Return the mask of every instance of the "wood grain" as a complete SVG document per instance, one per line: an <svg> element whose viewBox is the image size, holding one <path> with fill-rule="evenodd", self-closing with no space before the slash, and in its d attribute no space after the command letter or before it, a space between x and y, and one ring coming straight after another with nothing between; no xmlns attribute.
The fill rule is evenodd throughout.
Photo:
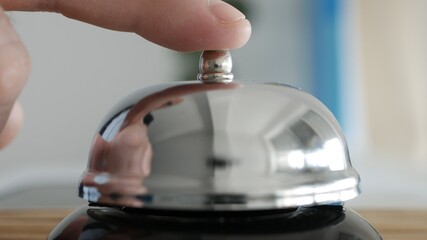
<svg viewBox="0 0 427 240"><path fill-rule="evenodd" d="M54 226L58 223L67 215L73 211L70 209L39 209L35 210L0 210L0 240L34 240L45 239Z"/></svg>
<svg viewBox="0 0 427 240"><path fill-rule="evenodd" d="M427 240L427 210L360 210L357 212L366 219L381 233L382 237L386 240Z"/></svg>
<svg viewBox="0 0 427 240"><path fill-rule="evenodd" d="M69 209L38 209L36 210L0 210L0 240L44 240L48 234L54 227L58 223L73 210ZM385 240L427 240L427 210L358 210L359 213L371 223L381 234Z"/></svg>

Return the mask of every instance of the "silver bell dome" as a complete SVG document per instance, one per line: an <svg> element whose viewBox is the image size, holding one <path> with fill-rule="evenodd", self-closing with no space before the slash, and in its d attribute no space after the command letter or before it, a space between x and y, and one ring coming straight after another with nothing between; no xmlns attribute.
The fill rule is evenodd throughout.
<svg viewBox="0 0 427 240"><path fill-rule="evenodd" d="M342 202L353 198L359 194L359 175L351 165L346 141L335 118L323 104L312 96L298 89L282 84L232 82L231 59L226 51L206 51L201 59L200 81L166 83L144 88L129 95L117 104L102 122L96 134L90 153L88 167L82 176L79 188L79 196L96 204L126 207L181 210L254 210L273 209ZM225 73L220 72L225 68Z"/></svg>

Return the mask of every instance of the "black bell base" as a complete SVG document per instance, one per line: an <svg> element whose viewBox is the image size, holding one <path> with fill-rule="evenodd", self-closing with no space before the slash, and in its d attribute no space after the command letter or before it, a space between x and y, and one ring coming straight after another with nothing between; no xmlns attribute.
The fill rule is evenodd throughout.
<svg viewBox="0 0 427 240"><path fill-rule="evenodd" d="M307 240L311 239L322 240L336 239L341 240L378 240L382 239L378 232L364 219L354 211L339 205L327 205L323 206L303 207L292 209L232 212L222 211L173 211L91 206L83 206L67 217L52 231L48 238L58 240L89 239L93 240L100 239L139 239L143 240L162 239L180 240L185 239L219 239L236 240L240 239L261 240L277 240L281 239L294 240Z"/></svg>

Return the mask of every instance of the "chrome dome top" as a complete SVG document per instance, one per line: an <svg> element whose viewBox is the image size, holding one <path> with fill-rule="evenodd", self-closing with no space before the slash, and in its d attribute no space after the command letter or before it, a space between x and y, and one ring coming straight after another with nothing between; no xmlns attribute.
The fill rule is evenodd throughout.
<svg viewBox="0 0 427 240"><path fill-rule="evenodd" d="M264 84L229 82L230 73L225 73L226 82L209 84L198 81L167 83L141 89L125 98L115 106L102 123L95 137L90 154L88 168L83 174L79 189L79 196L89 201L106 205L183 210L249 210L272 209L339 202L353 198L359 194L359 176L351 165L345 139L336 120L324 105L310 95L290 86L278 84ZM215 72L214 76L225 76Z"/></svg>

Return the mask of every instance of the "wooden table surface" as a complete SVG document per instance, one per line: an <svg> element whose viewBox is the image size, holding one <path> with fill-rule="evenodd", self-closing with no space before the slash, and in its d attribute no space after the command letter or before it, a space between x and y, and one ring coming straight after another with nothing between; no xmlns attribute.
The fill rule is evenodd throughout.
<svg viewBox="0 0 427 240"><path fill-rule="evenodd" d="M58 222L73 210L68 209L40 209L36 210L0 210L0 240L31 240L46 239L47 235ZM370 222L381 234L385 240L427 240L427 209L425 210L356 210L360 214Z"/></svg>

